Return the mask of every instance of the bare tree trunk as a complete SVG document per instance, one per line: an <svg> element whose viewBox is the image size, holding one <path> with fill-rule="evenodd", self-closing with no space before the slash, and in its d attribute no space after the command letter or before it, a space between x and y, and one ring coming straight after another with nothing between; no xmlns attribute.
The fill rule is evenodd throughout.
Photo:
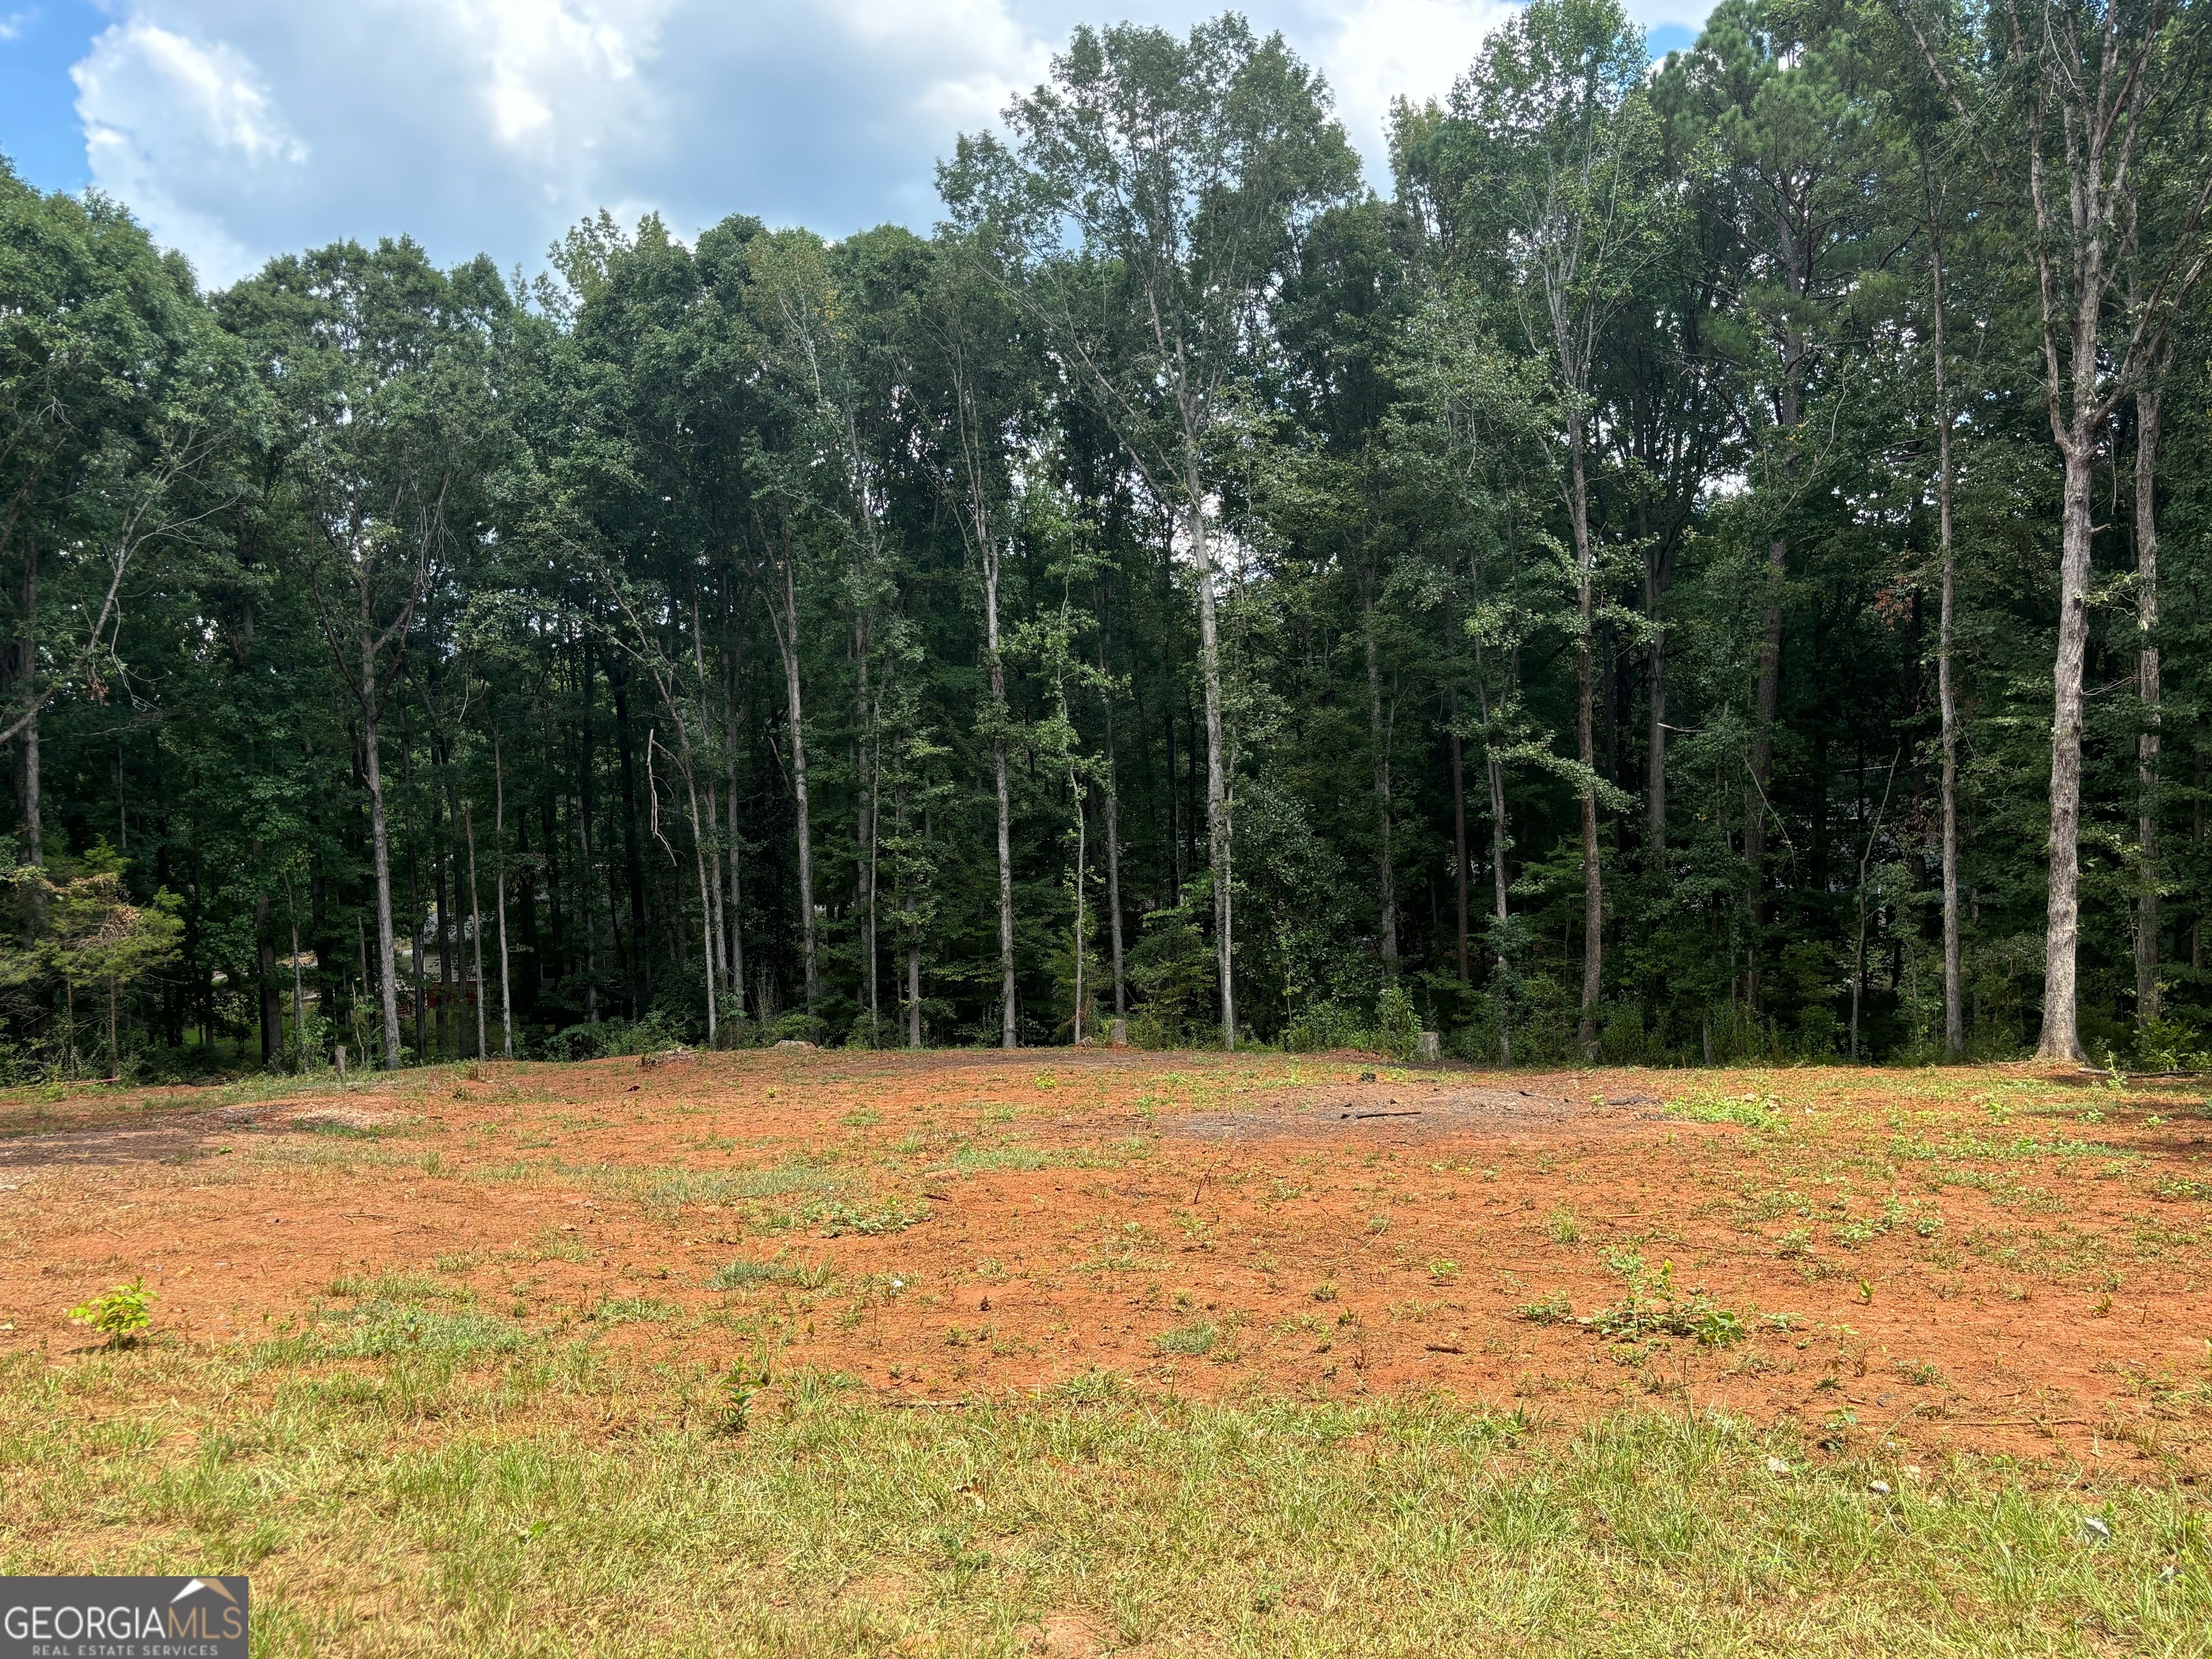
<svg viewBox="0 0 2212 1659"><path fill-rule="evenodd" d="M708 843L709 823L702 818L687 734L681 738L684 748L679 761L687 787L687 799L702 907L702 952L709 1049L717 1046L718 1020L715 969L717 951L714 935L710 858ZM679 905L677 921L681 921Z"/></svg>
<svg viewBox="0 0 2212 1659"><path fill-rule="evenodd" d="M856 906L862 935L862 965L872 1048L879 1042L880 1014L876 907L874 718L877 712L870 696L869 642L866 611L859 611L854 618L854 649L857 671L857 720L860 735L854 773L857 799ZM855 568L855 591L861 590L863 572Z"/></svg>
<svg viewBox="0 0 2212 1659"><path fill-rule="evenodd" d="M1493 919L1501 933L1509 918L1507 860L1509 834L1502 767L1490 738L1491 708L1482 672L1480 641L1476 645L1475 682L1485 729L1486 766L1492 827ZM1498 997L1501 1063L1511 1066L1510 1028L1504 982L1511 967L1501 947L1493 982L1500 988Z"/></svg>
<svg viewBox="0 0 2212 1659"><path fill-rule="evenodd" d="M819 988L807 777L804 744L794 574L795 551L787 549L781 565L785 610L782 618L775 619L774 604L769 606L772 620L777 620L776 633L785 674L792 759L792 781L796 820L797 852L802 930L805 1008L811 1014L819 997Z"/></svg>
<svg viewBox="0 0 2212 1659"><path fill-rule="evenodd" d="M1194 469L1185 481L1190 503L1188 514L1199 601L1201 670L1205 702L1208 774L1206 787L1210 856L1213 878L1217 963L1224 1047L1234 1050L1237 1036L1233 969L1233 926L1231 805L1227 788L1223 739L1222 688L1212 563L1205 524L1201 486Z"/></svg>
<svg viewBox="0 0 2212 1659"><path fill-rule="evenodd" d="M1459 979L1463 986L1470 982L1468 855L1464 774L1463 741L1459 727L1459 697L1455 682L1448 686L1448 719L1452 787L1455 882L1456 957Z"/></svg>
<svg viewBox="0 0 2212 1659"><path fill-rule="evenodd" d="M39 715L39 695L33 682L37 674L38 556L35 543L27 544L21 589L22 630L17 647L16 683L27 688L31 706L22 734L20 768L21 859L29 866L42 867L44 864L41 789L40 724ZM43 909L43 896L33 896L33 907ZM34 883L28 890L37 896L40 890Z"/></svg>
<svg viewBox="0 0 2212 1659"><path fill-rule="evenodd" d="M1071 756L1068 769L1068 781L1074 805L1078 837L1075 869L1074 964L1074 992L1072 1034L1073 1045L1079 1047L1083 1041L1083 1014L1085 989L1086 844L1087 820L1085 806L1085 796Z"/></svg>
<svg viewBox="0 0 2212 1659"><path fill-rule="evenodd" d="M495 725L493 732L495 800L495 886L501 989L502 1054L507 1060L514 1058L507 921L507 877L505 859L503 772Z"/></svg>
<svg viewBox="0 0 2212 1659"><path fill-rule="evenodd" d="M1364 566L1360 578L1364 660L1369 700L1371 769L1376 806L1377 843L1377 896L1381 957L1386 975L1395 980L1400 955L1391 842L1392 823L1389 738L1383 712L1380 669L1380 657L1373 593L1373 572Z"/></svg>
<svg viewBox="0 0 2212 1659"><path fill-rule="evenodd" d="M378 925L377 957L384 1067L396 1070L400 1065L401 1044L397 1000L397 972L386 809L380 768L379 702L375 678L377 667L373 638L365 615L361 632L361 693L363 708L364 770L370 799L373 862Z"/></svg>
<svg viewBox="0 0 2212 1659"><path fill-rule="evenodd" d="M2081 1061L2084 1057L2077 1033L2076 953L2078 929L2078 848L2087 611L2091 561L2094 434L2075 431L2065 447L2060 613L2054 675L2045 1009L2038 1058Z"/></svg>
<svg viewBox="0 0 2212 1659"><path fill-rule="evenodd" d="M740 883L742 844L739 830L738 790L734 754L727 759L727 799L729 917L727 933L731 986L739 1018L744 1016L744 969L742 938L742 890Z"/></svg>
<svg viewBox="0 0 2212 1659"><path fill-rule="evenodd" d="M1954 1061L1964 1059L1965 1047L1958 865L1956 795L1958 722L1953 657L1955 612L1955 557L1953 517L1953 412L1948 392L1942 258L1939 222L1931 202L1932 343L1937 405L1939 537L1941 563L1941 599L1938 650L1938 680L1942 757L1941 781L1942 915L1946 1058Z"/></svg>
<svg viewBox="0 0 2212 1659"><path fill-rule="evenodd" d="M914 879L911 859L902 860L899 874L900 903L906 940L904 984L908 1048L916 1050L923 1047L919 931L918 883ZM896 795L896 829L902 846L905 846L908 826L906 795L902 787Z"/></svg>
<svg viewBox="0 0 2212 1659"><path fill-rule="evenodd" d="M985 586L987 641L993 708L992 741L996 811L996 845L1000 945L1001 966L1001 1044L1006 1050L1018 1047L1013 947L1012 887L1011 872L1010 805L1005 726L1007 717L1004 668L1000 648L999 592L1000 564L997 547L989 538L987 522L979 526Z"/></svg>
<svg viewBox="0 0 2212 1659"><path fill-rule="evenodd" d="M1104 823L1113 980L1114 1012L1117 1018L1126 1014L1122 923L1119 885L1119 859L1117 816L1118 780L1115 767L1110 682L1103 700L1105 706L1104 738ZM1107 676L1103 628L1098 654L1102 679Z"/></svg>
<svg viewBox="0 0 2212 1659"><path fill-rule="evenodd" d="M1647 557L1645 577L1645 613L1652 630L1647 647L1648 704L1646 784L1647 799L1647 834L1646 866L1654 873L1666 868L1668 814L1666 698L1666 643L1661 613L1663 594L1657 554Z"/></svg>
<svg viewBox="0 0 2212 1659"><path fill-rule="evenodd" d="M2159 573L2155 495L2160 394L2154 383L2137 392L2135 520L2137 607L2141 641L2138 655L2138 694L2142 704L2144 727L2137 739L2141 882L2136 929L2136 1011L2139 1022L2160 1018L2160 1000L2158 982L2160 867L2157 809L2160 739L2160 657L2157 639Z"/></svg>
<svg viewBox="0 0 2212 1659"><path fill-rule="evenodd" d="M472 803L464 801L464 817L467 851L475 988L473 999L476 1012L477 1058L481 1061L488 1057L487 1029L482 927L472 815Z"/></svg>
<svg viewBox="0 0 2212 1659"><path fill-rule="evenodd" d="M1584 893L1584 945L1578 1041L1587 1057L1595 1057L1597 1042L1596 1012L1601 986L1603 912L1597 805L1595 782L1593 655L1595 556L1589 520L1582 416L1577 410L1570 439L1571 499L1570 504L1577 553L1578 624L1576 654L1577 693L1577 757L1585 773L1581 787L1580 814Z"/></svg>
<svg viewBox="0 0 2212 1659"><path fill-rule="evenodd" d="M254 911L254 927L256 945L259 1036L263 1066L273 1066L282 1051L282 995L276 975L275 944L270 927L271 898L265 890L258 896ZM257 860L261 847L258 841L252 843Z"/></svg>
<svg viewBox="0 0 2212 1659"><path fill-rule="evenodd" d="M297 918L291 883L288 874L288 916L289 922L292 953L295 1071L304 1071L306 1067L303 979ZM327 993L319 994L327 1004ZM319 970L325 965L319 961Z"/></svg>

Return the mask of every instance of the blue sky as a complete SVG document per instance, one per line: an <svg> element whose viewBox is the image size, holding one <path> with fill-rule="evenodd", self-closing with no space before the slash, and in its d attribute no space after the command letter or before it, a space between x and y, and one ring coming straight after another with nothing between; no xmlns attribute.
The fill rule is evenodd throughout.
<svg viewBox="0 0 2212 1659"><path fill-rule="evenodd" d="M483 252L533 270L564 226L604 205L625 220L656 210L683 235L735 210L838 234L890 219L926 227L936 214L931 169L958 131L987 125L1011 94L1035 83L1076 21L1130 18L1182 28L1221 1L1149 0L1103 8L1064 0L0 0L0 147L27 180L46 189L101 188L127 202L162 241L185 250L210 283L234 281L275 252L347 236L412 234L448 263ZM1336 88L1340 113L1373 167L1391 96L1441 96L1509 7L1508 0L1256 0L1244 8L1256 27L1280 30ZM1709 0L1632 0L1656 52L1686 44Z"/></svg>

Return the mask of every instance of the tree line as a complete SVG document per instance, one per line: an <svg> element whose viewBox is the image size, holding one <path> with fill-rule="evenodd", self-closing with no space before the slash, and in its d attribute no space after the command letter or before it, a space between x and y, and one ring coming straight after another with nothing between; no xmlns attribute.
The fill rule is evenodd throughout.
<svg viewBox="0 0 2212 1659"><path fill-rule="evenodd" d="M289 254L215 293L109 199L39 193L0 166L0 622L15 826L0 1001L13 1073L358 1064L798 1038L875 1046L1085 1042L1408 1045L1421 1029L1486 1061L2045 1056L2187 1064L2204 1007L2207 304L2207 17L2201 1L1723 0L1694 47L1655 62L1615 0L1531 0L1440 100L1395 107L1388 194L1370 189L1315 71L1232 13L1190 29L1079 28L1043 83L939 166L943 222L831 239L734 215L684 242L657 218L578 223L533 279L479 258L446 270L406 239Z"/></svg>

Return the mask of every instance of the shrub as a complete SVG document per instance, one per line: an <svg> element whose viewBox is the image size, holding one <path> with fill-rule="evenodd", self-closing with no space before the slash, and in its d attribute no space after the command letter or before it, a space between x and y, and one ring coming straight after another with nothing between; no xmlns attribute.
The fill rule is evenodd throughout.
<svg viewBox="0 0 2212 1659"><path fill-rule="evenodd" d="M113 1287L70 1310L68 1316L102 1334L112 1348L134 1345L150 1323L149 1306L157 1298L144 1288L142 1278L135 1278L131 1282Z"/></svg>

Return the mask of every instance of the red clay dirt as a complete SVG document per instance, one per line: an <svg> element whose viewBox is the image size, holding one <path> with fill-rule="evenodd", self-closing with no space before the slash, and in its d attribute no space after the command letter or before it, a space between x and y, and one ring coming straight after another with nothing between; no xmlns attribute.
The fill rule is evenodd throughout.
<svg viewBox="0 0 2212 1659"><path fill-rule="evenodd" d="M1798 1423L1808 1441L2100 1460L2107 1474L2194 1474L2210 1439L2211 1121L2186 1080L2115 1091L2033 1071L1496 1073L1395 1067L1371 1059L1047 1051L894 1055L786 1050L568 1065L469 1065L252 1102L209 1091L114 1091L0 1106L0 1347L69 1354L88 1340L64 1310L134 1274L155 1291L158 1340L215 1345L345 1314L377 1295L477 1312L675 1365L841 1373L887 1403L948 1405L1109 1373L1137 1389L1243 1398L1434 1395L1569 1421L1637 1402ZM1665 1272L1679 1312L1717 1309L1745 1332L1726 1346L1584 1322L1642 1289L1649 1309Z"/></svg>

